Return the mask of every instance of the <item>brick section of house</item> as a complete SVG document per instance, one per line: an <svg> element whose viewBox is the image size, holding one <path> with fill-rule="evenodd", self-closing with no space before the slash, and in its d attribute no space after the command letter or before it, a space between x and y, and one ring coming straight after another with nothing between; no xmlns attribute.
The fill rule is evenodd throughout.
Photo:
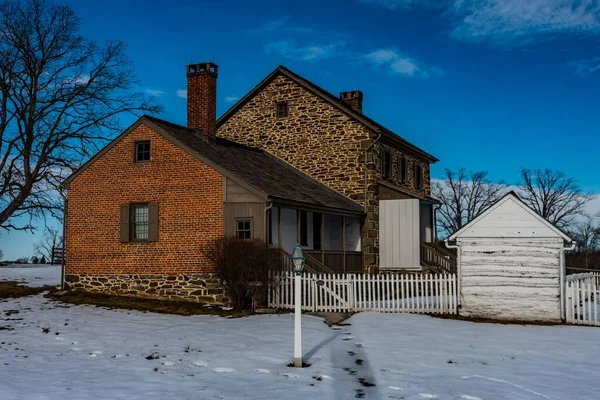
<svg viewBox="0 0 600 400"><path fill-rule="evenodd" d="M140 125L117 143L71 182L68 193L66 248L66 279L72 287L127 295L145 293L174 299L197 290L190 300L205 300L209 297L218 302L222 299L223 293L214 287L213 266L201 250L212 240L223 235L223 180L220 174L144 125ZM125 203L158 203L159 215L158 242L120 243L120 206ZM134 142L151 139L151 162L133 163ZM166 287L162 293L150 291L150 281L159 281L166 275L173 276L172 280L186 282L181 288Z"/></svg>
<svg viewBox="0 0 600 400"><path fill-rule="evenodd" d="M214 137L216 132L216 101L218 70L218 66L212 63L202 63L187 65L187 80L188 84L187 93L187 126L190 128L199 129L207 136Z"/></svg>
<svg viewBox="0 0 600 400"><path fill-rule="evenodd" d="M379 241L379 189L378 182L381 178L380 151L381 142L376 143L367 154L367 192L365 197L365 153L378 135L362 124L285 76L279 75L216 129L218 136L251 146L263 148L296 168L363 205L366 197L366 217L362 235L363 256L365 271L375 271L378 265ZM341 93L352 107L362 108L362 95L350 95L357 91ZM423 169L423 188L417 191L429 195L429 163L421 161ZM288 118L277 119L276 114L277 102L288 102ZM398 185L415 191L411 162L407 183ZM393 148L393 164L401 150ZM419 162L416 158L406 155L408 161Z"/></svg>

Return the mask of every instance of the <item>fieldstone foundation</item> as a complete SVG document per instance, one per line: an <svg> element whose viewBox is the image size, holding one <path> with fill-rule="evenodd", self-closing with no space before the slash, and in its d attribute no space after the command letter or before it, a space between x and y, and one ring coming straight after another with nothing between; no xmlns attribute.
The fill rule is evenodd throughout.
<svg viewBox="0 0 600 400"><path fill-rule="evenodd" d="M222 304L227 302L224 289L219 283L218 279L213 274L175 275L89 275L85 274L73 275L66 275L65 284L67 289L74 290L83 290L88 292L128 296L174 300L196 302Z"/></svg>

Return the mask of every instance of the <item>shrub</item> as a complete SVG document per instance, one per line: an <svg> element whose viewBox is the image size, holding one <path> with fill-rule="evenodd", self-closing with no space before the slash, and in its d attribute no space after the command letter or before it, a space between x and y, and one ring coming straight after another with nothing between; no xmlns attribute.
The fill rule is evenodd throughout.
<svg viewBox="0 0 600 400"><path fill-rule="evenodd" d="M271 277L270 271L274 270L277 266L277 258L270 256L271 252L265 243L257 240L241 240L234 238L220 238L213 241L204 251L208 258L214 263L216 274L221 283L226 290L233 307L238 310L254 310L258 304L263 304L266 300L267 292Z"/></svg>

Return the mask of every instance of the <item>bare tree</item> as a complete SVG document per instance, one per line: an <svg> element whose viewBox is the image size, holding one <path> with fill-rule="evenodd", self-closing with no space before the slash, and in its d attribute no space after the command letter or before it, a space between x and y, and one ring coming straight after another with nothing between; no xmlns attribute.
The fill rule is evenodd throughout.
<svg viewBox="0 0 600 400"><path fill-rule="evenodd" d="M79 35L80 22L70 7L53 5L45 0L20 0L0 2L0 229L33 230L32 219L49 215L60 217L61 199L56 189L64 179L120 129L119 116L125 113L154 113L160 110L151 99L134 90L135 82L132 68L124 53L125 45L118 41L110 41L101 46ZM17 223L17 217L26 217L24 223Z"/></svg>
<svg viewBox="0 0 600 400"><path fill-rule="evenodd" d="M42 236L41 240L34 244L34 252L41 257L44 257L48 260L52 260L52 249L61 245L62 241L62 237L57 230L48 228L47 227Z"/></svg>
<svg viewBox="0 0 600 400"><path fill-rule="evenodd" d="M578 267L589 269L594 266L593 260L598 258L598 253L600 250L600 225L592 217L586 217L583 221L571 224L570 235L576 243L577 246L573 256L577 259Z"/></svg>
<svg viewBox="0 0 600 400"><path fill-rule="evenodd" d="M432 196L441 202L437 215L437 222L439 231L449 235L458 230L477 216L504 195L508 186L503 182L492 182L487 177L487 171L468 172L465 168L460 168L455 172L446 168L444 182L437 182L432 185Z"/></svg>
<svg viewBox="0 0 600 400"><path fill-rule="evenodd" d="M561 171L555 171L547 169L542 170L540 169L533 170L522 168L520 172L521 176L521 181L519 184L519 194L522 200L543 217L555 225L562 228L567 228L575 216L580 216L585 215L584 206L592 199L592 195L584 192L573 178L569 178Z"/></svg>

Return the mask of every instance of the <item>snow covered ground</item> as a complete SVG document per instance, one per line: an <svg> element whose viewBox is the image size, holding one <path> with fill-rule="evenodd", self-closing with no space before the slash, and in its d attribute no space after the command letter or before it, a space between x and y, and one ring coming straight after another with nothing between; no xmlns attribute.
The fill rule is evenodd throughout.
<svg viewBox="0 0 600 400"><path fill-rule="evenodd" d="M25 264L13 264L5 267L0 267L0 281L14 281L26 283L30 286L39 287L39 286L50 285L56 286L60 285L60 277L61 265L55 265Z"/></svg>
<svg viewBox="0 0 600 400"><path fill-rule="evenodd" d="M0 399L65 399L348 399L358 397L373 399L596 399L600 397L600 330L596 328L568 326L528 326L473 323L438 319L419 315L363 313L355 315L343 326L329 328L317 317L303 316L304 349L311 368L291 369L284 364L291 359L293 348L293 318L291 314L229 319L212 316L176 316L63 304L46 300L41 296L0 301ZM0 279L17 274L0 267Z"/></svg>

